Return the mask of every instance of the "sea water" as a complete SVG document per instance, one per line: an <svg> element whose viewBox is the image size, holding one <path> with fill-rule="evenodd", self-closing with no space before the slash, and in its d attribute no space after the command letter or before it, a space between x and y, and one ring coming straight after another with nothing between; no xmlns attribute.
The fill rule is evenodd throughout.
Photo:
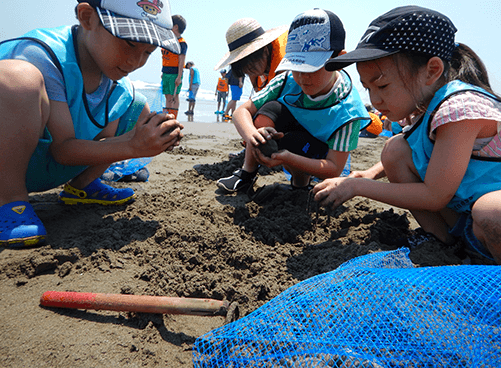
<svg viewBox="0 0 501 368"><path fill-rule="evenodd" d="M200 89L197 95L193 118L185 114L188 109L188 91L186 88L182 88L179 98L180 102L178 117L178 121L189 121L209 123L220 122L222 121L222 115L215 114L218 105L216 97L212 91ZM146 97L152 111L162 111L165 104L165 97L162 93L160 85L148 84L141 82L133 82L134 85L137 91L141 93ZM249 97L245 97L243 96L237 105L238 106Z"/></svg>

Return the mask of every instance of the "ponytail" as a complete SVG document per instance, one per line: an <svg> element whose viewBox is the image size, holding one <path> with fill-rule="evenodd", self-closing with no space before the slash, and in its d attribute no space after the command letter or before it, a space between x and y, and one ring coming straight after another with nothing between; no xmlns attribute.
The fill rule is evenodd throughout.
<svg viewBox="0 0 501 368"><path fill-rule="evenodd" d="M463 44L459 43L453 52L451 61L449 63L449 70L445 73L448 82L455 80L459 80L482 88L498 97L491 88L487 71L484 64L476 53L469 47Z"/></svg>

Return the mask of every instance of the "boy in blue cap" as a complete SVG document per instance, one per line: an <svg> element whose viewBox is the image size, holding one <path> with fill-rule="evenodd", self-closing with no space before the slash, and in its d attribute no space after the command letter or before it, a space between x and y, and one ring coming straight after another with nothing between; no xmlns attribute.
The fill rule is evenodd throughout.
<svg viewBox="0 0 501 368"><path fill-rule="evenodd" d="M236 170L231 176L217 180L218 187L229 193L244 190L253 184L260 164L270 167L281 165L290 172L292 189L309 189L310 177L315 176L322 179L339 176L344 168L350 151L357 147L359 131L370 123L370 118L346 71L325 71L324 64L330 58L344 53L345 31L341 20L332 12L320 9L313 9L298 15L293 21L289 29L286 53L276 71L287 71L276 76L269 84L236 110L233 116L233 120L238 131L246 143L244 168ZM272 139L276 139L279 151L268 157L261 153L259 146Z"/></svg>
<svg viewBox="0 0 501 368"><path fill-rule="evenodd" d="M135 199L133 189L116 189L101 183L99 177L111 163L131 158L154 156L179 144L182 126L169 115L151 113L144 97L135 93L127 75L145 64L151 53L159 46L179 53L179 45L173 33L168 1L104 0L78 0L76 14L80 25L30 31L23 37L2 42L0 46L0 170L0 245L7 246L37 245L46 238L46 230L29 203L28 192L44 191L66 183L59 200L66 204L95 203L105 205L125 204Z"/></svg>

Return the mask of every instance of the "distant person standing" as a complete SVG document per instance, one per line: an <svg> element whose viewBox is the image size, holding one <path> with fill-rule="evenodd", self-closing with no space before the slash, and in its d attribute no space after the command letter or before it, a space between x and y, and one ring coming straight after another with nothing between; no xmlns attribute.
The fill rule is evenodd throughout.
<svg viewBox="0 0 501 368"><path fill-rule="evenodd" d="M217 114L224 114L224 111L228 94L228 81L226 77L226 70L222 69L220 73L221 73L221 77L218 80L218 82L216 88L215 95L217 95L217 110L214 112Z"/></svg>
<svg viewBox="0 0 501 368"><path fill-rule="evenodd" d="M172 31L177 38L181 48L180 54L175 54L162 48L162 91L165 96L166 104L164 111L174 115L176 119L177 117L179 105L179 94L181 90L183 73L187 49L187 43L181 36L186 28L186 20L180 15L173 15L172 18L173 26Z"/></svg>
<svg viewBox="0 0 501 368"><path fill-rule="evenodd" d="M194 115L194 109L196 102L196 96L201 83L200 74L199 70L195 66L194 62L190 61L186 63L186 69L189 69L190 76L189 79L189 88L188 103L189 101L188 111L185 112L185 114L190 115Z"/></svg>
<svg viewBox="0 0 501 368"><path fill-rule="evenodd" d="M244 81L244 77L238 77L234 76L233 72L230 68L230 70L227 74L228 83L230 88L231 94L231 98L225 111L223 116L223 120L227 121L231 119L230 110L232 115L238 103L236 102L240 100L242 94Z"/></svg>

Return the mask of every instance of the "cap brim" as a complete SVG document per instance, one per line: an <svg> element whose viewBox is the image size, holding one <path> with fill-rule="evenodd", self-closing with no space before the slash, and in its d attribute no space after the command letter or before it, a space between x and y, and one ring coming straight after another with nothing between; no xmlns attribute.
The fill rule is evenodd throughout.
<svg viewBox="0 0 501 368"><path fill-rule="evenodd" d="M392 51L373 48L359 48L347 53L328 60L325 64L326 70L331 71L339 70L357 62L368 61L373 60L392 55L399 52L399 50L392 50Z"/></svg>
<svg viewBox="0 0 501 368"><path fill-rule="evenodd" d="M230 52L227 52L214 68L214 70L218 70L246 57L247 56L272 42L288 30L288 25L284 25L268 30L262 35L250 42Z"/></svg>
<svg viewBox="0 0 501 368"><path fill-rule="evenodd" d="M324 67L326 62L332 54L332 51L314 51L310 52L291 52L286 54L282 59L280 63L276 69L276 72L287 70L292 71L308 73L312 73L317 71Z"/></svg>
<svg viewBox="0 0 501 368"><path fill-rule="evenodd" d="M150 21L138 19L122 16L104 9L96 8L104 28L116 37L131 41L145 43L157 46L178 54L182 51L176 36L171 30L160 26Z"/></svg>

